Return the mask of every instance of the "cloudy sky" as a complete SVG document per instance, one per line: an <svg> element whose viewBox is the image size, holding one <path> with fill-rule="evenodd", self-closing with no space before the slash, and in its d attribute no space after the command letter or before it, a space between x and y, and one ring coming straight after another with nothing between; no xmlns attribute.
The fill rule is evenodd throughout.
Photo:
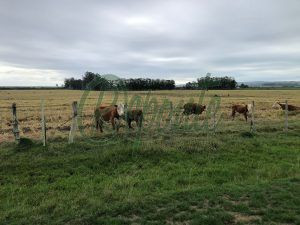
<svg viewBox="0 0 300 225"><path fill-rule="evenodd" d="M174 79L178 84L193 80L209 72L217 76L228 75L235 77L237 81L278 80L300 80L300 0L294 0L158 0L121 0L117 1L85 0L0 0L0 86L11 85L15 86L48 85L62 84L65 77L80 77L86 71L117 74L121 77L142 77Z"/></svg>

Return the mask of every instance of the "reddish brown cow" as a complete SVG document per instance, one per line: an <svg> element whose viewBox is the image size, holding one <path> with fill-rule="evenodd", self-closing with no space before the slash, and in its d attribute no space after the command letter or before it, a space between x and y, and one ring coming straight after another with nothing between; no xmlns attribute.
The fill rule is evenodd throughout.
<svg viewBox="0 0 300 225"><path fill-rule="evenodd" d="M232 120L234 120L236 112L237 112L244 115L244 116L247 123L248 107L247 105L233 105L232 108Z"/></svg>
<svg viewBox="0 0 300 225"><path fill-rule="evenodd" d="M288 111L295 111L300 110L300 107L288 104L287 107ZM285 110L286 105L285 103L281 103L278 101L274 103L272 107L274 108L276 105L277 103L281 108L283 110Z"/></svg>
<svg viewBox="0 0 300 225"><path fill-rule="evenodd" d="M96 127L97 131L99 128L102 133L103 131L103 123L104 121L108 122L112 122L111 123L114 130L116 127L116 120L119 120L120 116L123 116L124 112L124 105L120 104L121 105L107 106L101 106L95 110L95 115ZM118 125L117 128L117 132L119 128L119 126Z"/></svg>

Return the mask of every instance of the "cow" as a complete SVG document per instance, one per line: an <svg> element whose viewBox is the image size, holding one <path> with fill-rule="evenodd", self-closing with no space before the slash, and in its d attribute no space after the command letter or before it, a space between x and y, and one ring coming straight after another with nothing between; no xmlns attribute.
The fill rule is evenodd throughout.
<svg viewBox="0 0 300 225"><path fill-rule="evenodd" d="M202 112L206 110L206 106L204 105L203 105L196 103L186 103L183 107L184 109L183 114L187 115L196 114L202 114Z"/></svg>
<svg viewBox="0 0 300 225"><path fill-rule="evenodd" d="M300 107L288 104L287 106L289 107L287 107L288 111L295 111L300 110ZM272 107L273 108L275 108L277 104L280 106L282 110L285 110L286 105L285 103L281 103L278 101L274 103Z"/></svg>
<svg viewBox="0 0 300 225"><path fill-rule="evenodd" d="M118 132L119 127L118 122L120 118L120 117L124 115L124 105L122 104L118 104L120 105L105 106L101 106L96 109L94 115L95 115L96 129L99 130L99 128L102 134L103 130L103 122L111 122L113 129L116 129L116 127ZM117 122L117 127L116 125Z"/></svg>
<svg viewBox="0 0 300 225"><path fill-rule="evenodd" d="M131 122L134 121L135 121L138 127L140 128L142 127L143 115L143 111L139 109L126 110L125 108L125 116L123 116L127 123L129 128L132 129Z"/></svg>
<svg viewBox="0 0 300 225"><path fill-rule="evenodd" d="M249 114L248 105L240 105L236 104L238 105L233 105L232 108L232 112L231 117L232 115L232 120L234 120L236 112L240 113L238 114L243 114L245 118L245 119L247 123L248 112ZM252 110L252 106L251 104L251 108Z"/></svg>

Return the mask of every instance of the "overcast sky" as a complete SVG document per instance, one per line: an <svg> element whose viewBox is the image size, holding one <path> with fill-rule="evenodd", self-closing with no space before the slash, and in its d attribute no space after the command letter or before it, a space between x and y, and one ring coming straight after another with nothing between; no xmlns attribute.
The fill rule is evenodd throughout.
<svg viewBox="0 0 300 225"><path fill-rule="evenodd" d="M161 0L157 1L135 0L104 1L98 0L0 0L0 86L10 85L21 86L63 84L64 78L73 76L79 78L86 70L103 74L115 74L121 77L143 77L173 79L179 84L194 80L208 72L220 76L227 75L235 77L237 81L278 80L300 80L300 0L177 0Z"/></svg>

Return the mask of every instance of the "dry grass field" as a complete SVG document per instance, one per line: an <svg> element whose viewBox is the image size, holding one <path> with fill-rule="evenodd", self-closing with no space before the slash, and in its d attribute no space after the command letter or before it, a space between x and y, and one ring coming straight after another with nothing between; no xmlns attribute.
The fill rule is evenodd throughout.
<svg viewBox="0 0 300 225"><path fill-rule="evenodd" d="M80 101L83 91L61 90L2 90L0 93L0 142L13 141L11 121L12 116L11 109L11 105L14 101L17 105L17 111L21 136L35 139L39 139L41 135L41 101L44 99L48 133L48 138L67 138L70 125L70 120L72 113L70 104L74 101ZM215 95L221 96L221 112L223 112L222 120L226 125L227 128L248 130L249 126L243 121L242 115L238 115L235 121L231 121L230 115L231 111L230 106L233 104L246 104L255 101L255 115L258 125L263 124L284 126L284 113L279 109L272 108L273 103L278 100L283 102L287 99L290 104L300 106L300 90L234 90L210 91L205 91L204 104L208 104L212 97ZM160 105L165 98L173 102L174 107L181 101L188 102L192 98L197 102L201 91L174 90L172 91L155 91L151 92L151 98L156 98ZM89 93L83 109L83 122L86 129L92 130L94 125L93 118L93 112L100 92L93 91ZM105 92L104 97L103 104L111 104L113 97L113 92ZM148 92L142 91L140 92L128 92L129 101L134 95L140 95L144 101ZM300 117L300 113L290 113L288 120L298 122ZM119 96L117 102L123 102L125 101L123 92L119 92ZM151 112L145 116L145 122L144 124L147 128L147 121L151 120ZM201 115L199 120L204 119L205 115Z"/></svg>

